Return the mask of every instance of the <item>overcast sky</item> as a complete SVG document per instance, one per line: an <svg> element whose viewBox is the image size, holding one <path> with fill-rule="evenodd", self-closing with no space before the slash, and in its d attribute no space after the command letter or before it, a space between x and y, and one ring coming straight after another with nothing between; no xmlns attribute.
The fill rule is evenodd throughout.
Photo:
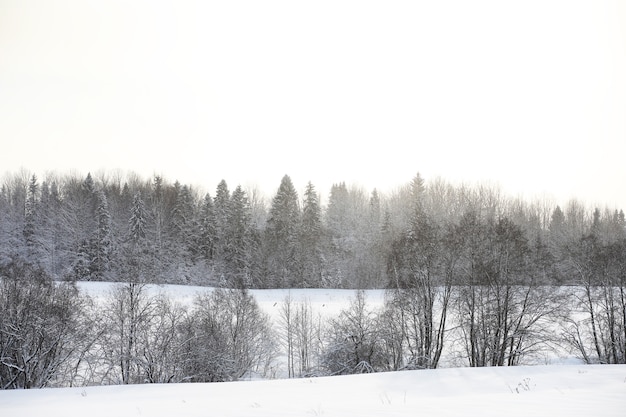
<svg viewBox="0 0 626 417"><path fill-rule="evenodd" d="M287 173L300 191L310 179L325 196L333 182L343 181L385 191L408 182L419 171L426 180L441 177L456 183L499 183L506 194L528 198L546 195L561 203L574 196L588 203L626 209L626 1L340 1L172 1L0 0L0 171L14 172L23 167L42 176L48 170L83 173L110 170L134 171L147 178L155 173L211 191L224 178L231 187L256 185L271 195Z"/></svg>

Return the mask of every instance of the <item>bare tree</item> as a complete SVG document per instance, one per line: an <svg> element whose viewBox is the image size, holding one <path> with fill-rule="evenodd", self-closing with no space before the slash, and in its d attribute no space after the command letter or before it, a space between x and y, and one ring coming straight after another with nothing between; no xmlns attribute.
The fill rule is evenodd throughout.
<svg viewBox="0 0 626 417"><path fill-rule="evenodd" d="M185 380L196 382L211 382L235 380L257 373L262 375L266 373L274 360L275 352L274 340L267 316L260 311L252 296L244 289L217 289L210 293L202 295L196 299L194 309L189 315L182 328L184 363Z"/></svg>
<svg viewBox="0 0 626 417"><path fill-rule="evenodd" d="M626 363L626 240L622 239L610 242L603 242L594 230L592 233L580 239L577 245L573 247L568 261L573 275L578 277L579 286L573 287L571 304L573 313L566 318L563 335L566 343L574 348L586 363Z"/></svg>
<svg viewBox="0 0 626 417"><path fill-rule="evenodd" d="M337 318L331 320L328 327L329 333L322 351L322 364L330 375L366 373L388 370L388 362L384 356L384 349L378 326L377 314L368 308L364 291L359 290L347 309L343 310Z"/></svg>
<svg viewBox="0 0 626 417"><path fill-rule="evenodd" d="M287 355L287 365L288 377L292 377L308 375L314 372L314 361L319 354L320 342L317 336L319 333L319 324L315 321L309 300L294 302L290 293L284 299L281 305L280 310L279 322L281 342Z"/></svg>
<svg viewBox="0 0 626 417"><path fill-rule="evenodd" d="M48 386L64 385L63 369L71 360L80 347L78 333L82 328L81 324L82 300L75 286L70 283L56 284L48 278L42 270L16 260L0 270L0 357L0 389L21 388L39 388Z"/></svg>
<svg viewBox="0 0 626 417"><path fill-rule="evenodd" d="M491 366L518 365L523 357L537 351L545 341L547 325L561 306L549 287L540 286L535 271L529 261L530 249L521 229L506 218L500 218L496 223L490 218L482 219L474 212L468 212L461 221L458 231L463 251L459 272L464 284L458 288L457 306L465 353L471 366Z"/></svg>
<svg viewBox="0 0 626 417"><path fill-rule="evenodd" d="M114 383L128 384L145 382L145 378L141 367L143 347L141 343L142 335L150 332L156 304L155 299L148 295L146 283L130 282L114 287L105 306L102 311L103 334L100 343L102 349L103 361L106 366L105 379Z"/></svg>

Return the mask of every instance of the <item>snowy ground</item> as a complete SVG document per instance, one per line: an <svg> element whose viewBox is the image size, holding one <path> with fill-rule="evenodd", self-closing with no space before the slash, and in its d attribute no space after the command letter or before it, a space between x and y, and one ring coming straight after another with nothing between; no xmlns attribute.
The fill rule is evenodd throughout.
<svg viewBox="0 0 626 417"><path fill-rule="evenodd" d="M570 365L493 368L457 368L307 379L248 381L228 383L116 386L10 391L0 391L0 416L81 416L204 416L417 416L539 416L626 416L626 365L589 366L570 361L556 361ZM251 290L260 306L274 319L278 316L281 302L289 292L295 302L308 300L314 312L329 317L338 314L355 291L318 289L314 290ZM150 293L164 292L181 304L190 305L197 293L209 290L200 286L149 286ZM97 299L103 299L112 287L110 283L79 283L81 289ZM383 304L384 291L367 291L367 302L372 309Z"/></svg>
<svg viewBox="0 0 626 417"><path fill-rule="evenodd" d="M314 314L318 313L325 317L336 316L340 311L348 306L349 300L355 296L355 290L325 289L271 289L263 290L253 289L249 291L254 297L261 309L270 315L273 320L279 316L280 306L286 296L291 295L293 302L309 301ZM213 290L209 287L172 285L148 285L148 292L153 295L164 293L174 300L186 306L191 306L196 295ZM78 282L79 288L87 294L97 299L101 299L107 296L114 284L105 282ZM367 290L367 304L373 309L382 306L384 301L384 290Z"/></svg>
<svg viewBox="0 0 626 417"><path fill-rule="evenodd" d="M250 416L465 416L525 416L624 416L626 412L626 365L562 365L550 366L495 368L459 368L306 379L251 381L227 383L118 386L10 391L0 392L0 415L5 416L88 417L107 416Z"/></svg>

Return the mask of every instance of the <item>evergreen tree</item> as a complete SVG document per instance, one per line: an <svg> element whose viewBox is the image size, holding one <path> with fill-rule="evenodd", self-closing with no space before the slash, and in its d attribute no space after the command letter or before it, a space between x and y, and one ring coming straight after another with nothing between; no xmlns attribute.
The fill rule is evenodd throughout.
<svg viewBox="0 0 626 417"><path fill-rule="evenodd" d="M42 268L52 277L58 278L62 267L61 258L62 249L67 242L64 242L67 231L62 230L61 209L61 202L56 181L49 182L44 180L41 187L41 193L38 218L39 218L38 235L39 253L38 257Z"/></svg>
<svg viewBox="0 0 626 417"><path fill-rule="evenodd" d="M221 180L217 187L214 202L215 224L215 234L214 255L216 271L220 280L226 279L227 272L227 240L231 207L230 193L227 184L225 180Z"/></svg>
<svg viewBox="0 0 626 417"><path fill-rule="evenodd" d="M368 262L366 258L368 244L367 240L368 220L368 200L367 195L361 188L352 188L348 190L344 182L332 186L326 216L326 221L329 239L329 246L328 259L331 281L327 284L331 286L364 288L369 285L367 276Z"/></svg>
<svg viewBox="0 0 626 417"><path fill-rule="evenodd" d="M163 190L163 179L159 176L155 176L153 181L152 190L151 212L154 219L155 233L155 247L157 251L160 251L163 245L162 241L163 239L163 231L165 218L165 214Z"/></svg>
<svg viewBox="0 0 626 417"><path fill-rule="evenodd" d="M111 236L111 217L109 212L107 198L103 191L97 192L98 205L96 213L97 217L97 228L92 240L92 263L91 267L92 277L99 280L103 279L109 270L112 247Z"/></svg>
<svg viewBox="0 0 626 417"><path fill-rule="evenodd" d="M269 272L272 276L271 280L276 284L285 286L302 285L302 281L298 282L299 268L299 259L297 259L297 248L300 219L300 211L297 193L289 176L285 175L272 202L267 223L266 234L268 253Z"/></svg>
<svg viewBox="0 0 626 417"><path fill-rule="evenodd" d="M204 198L200 212L200 226L198 246L198 250L202 258L203 258L207 261L212 261L214 256L216 233L216 221L213 200L208 192Z"/></svg>
<svg viewBox="0 0 626 417"><path fill-rule="evenodd" d="M196 247L198 227L196 223L195 202L190 189L187 185L180 186L177 182L175 185L178 191L175 205L172 212L172 238L174 242L174 250L181 256L189 260L193 260L198 251Z"/></svg>
<svg viewBox="0 0 626 417"><path fill-rule="evenodd" d="M385 254L385 249L383 239L383 227L380 196L375 188L371 194L369 202L366 229L366 251L365 260L366 264L364 281L368 287L379 287L384 286Z"/></svg>
<svg viewBox="0 0 626 417"><path fill-rule="evenodd" d="M320 285L322 276L322 232L321 209L318 195L313 184L309 182L305 190L300 234L302 265L302 286L308 287Z"/></svg>
<svg viewBox="0 0 626 417"><path fill-rule="evenodd" d="M345 284L347 271L343 261L347 258L349 234L348 217L348 191L345 183L339 183L332 186L325 216L326 228L328 232L328 237L327 254L329 266L329 276L324 283L325 286L334 287L340 287Z"/></svg>
<svg viewBox="0 0 626 417"><path fill-rule="evenodd" d="M425 183L423 179L418 172L411 182L411 202L413 211L420 211L424 209L424 202L426 190Z"/></svg>
<svg viewBox="0 0 626 417"><path fill-rule="evenodd" d="M29 183L25 206L25 217L23 232L27 250L27 254L26 255L29 262L38 262L36 251L37 247L36 234L38 226L39 203L37 197L39 187L36 176L33 175Z"/></svg>
<svg viewBox="0 0 626 417"><path fill-rule="evenodd" d="M130 240L134 246L139 246L142 241L146 238L146 211L145 206L140 194L136 193L133 199L133 205L131 211L131 216L129 220L129 236Z"/></svg>
<svg viewBox="0 0 626 417"><path fill-rule="evenodd" d="M157 280L160 273L159 269L162 265L156 263L155 255L153 251L153 246L148 238L148 214L143 200L139 191L134 194L129 218L128 216L124 255L120 267L120 273L123 281L131 283L143 283Z"/></svg>
<svg viewBox="0 0 626 417"><path fill-rule="evenodd" d="M326 215L326 223L332 239L333 246L338 247L342 246L340 241L348 234L349 199L348 190L345 183L343 182L338 184L334 184L331 188L329 200Z"/></svg>
<svg viewBox="0 0 626 417"><path fill-rule="evenodd" d="M241 186L237 186L231 197L231 209L228 224L227 246L229 271L234 279L234 287L248 287L251 283L251 276L250 265L252 257L252 242L250 205L247 197Z"/></svg>

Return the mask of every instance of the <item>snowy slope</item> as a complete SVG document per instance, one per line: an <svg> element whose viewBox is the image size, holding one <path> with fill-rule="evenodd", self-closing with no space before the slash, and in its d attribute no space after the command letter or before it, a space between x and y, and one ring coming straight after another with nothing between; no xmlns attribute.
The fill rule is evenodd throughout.
<svg viewBox="0 0 626 417"><path fill-rule="evenodd" d="M92 417L103 416L266 416L466 416L569 416L626 416L626 365L592 366L576 365L497 368L463 368L304 379L234 382L230 383L116 386L13 391L0 392L0 416Z"/></svg>

